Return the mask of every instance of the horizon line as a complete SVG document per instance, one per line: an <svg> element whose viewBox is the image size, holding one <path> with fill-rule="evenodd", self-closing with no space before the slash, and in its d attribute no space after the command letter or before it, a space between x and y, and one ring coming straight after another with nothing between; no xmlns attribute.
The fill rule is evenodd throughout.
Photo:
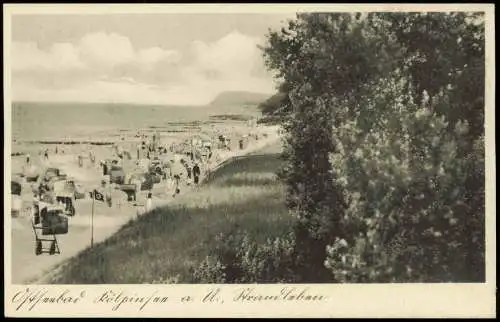
<svg viewBox="0 0 500 322"><path fill-rule="evenodd" d="M136 105L141 106L139 105L146 106L162 106L197 107L202 107L209 106L211 103L198 105L194 104L182 104L160 103L150 103L128 102L111 102L113 101L106 102L90 101L86 102L80 101L46 101L40 100L42 101L28 100L11 100L10 104L41 104L39 103L46 104L66 104L85 105L83 104L92 105L106 104L119 105Z"/></svg>
<svg viewBox="0 0 500 322"><path fill-rule="evenodd" d="M86 104L99 105L97 104L130 105L155 106L158 107L174 106L183 107L206 107L211 105L215 101L222 95L226 93L242 93L259 95L271 97L276 93L271 93L257 92L241 90L236 90L232 91L230 90L228 91L223 91L218 93L213 99L206 103L202 104L193 104L171 103L161 103L133 102L105 101L61 101L57 100L53 101L39 100L34 100L12 99L9 104L41 104L77 104L79 105Z"/></svg>

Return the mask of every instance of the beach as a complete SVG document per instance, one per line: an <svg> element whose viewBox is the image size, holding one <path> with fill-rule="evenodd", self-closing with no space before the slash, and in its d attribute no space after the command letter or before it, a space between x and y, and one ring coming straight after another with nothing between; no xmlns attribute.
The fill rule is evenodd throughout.
<svg viewBox="0 0 500 322"><path fill-rule="evenodd" d="M112 207L103 202L94 202L94 212L92 217L92 200L88 193L99 186L103 178L102 171L98 164L100 160L113 158L116 152L114 146L118 145L122 148L131 152L132 160L123 160L123 169L132 168L136 161L135 149L144 139L149 137L154 133L159 135L162 144L166 146L180 144L193 138L202 136L215 138L221 134L231 138L229 149L216 148L210 161L202 166L202 179L219 165L231 158L255 152L279 140L277 127L251 125L246 121L210 117L200 120L191 120L163 125L101 130L93 134L78 135L46 136L37 140L29 139L21 140L17 139L13 144L11 163L12 179L22 183L22 210L19 216L12 218L12 283L43 283L44 279L55 268L91 245L92 229L94 245L108 239L125 224L144 214L147 193L151 191L153 208L168 205L174 198L170 191L166 190L164 181L156 184L148 191L140 191L136 201L127 201L127 195L118 189L112 191ZM76 215L68 219L68 234L56 235L61 254L50 255L45 253L35 256L35 237L31 222L33 199L32 187L25 177L29 169L25 162L28 153L30 157L30 163L39 170L51 167L61 169L81 187L86 191L85 198L76 200L75 205ZM182 180L180 187L182 195L196 192ZM93 165L88 156L91 150L97 161ZM238 145L241 138L245 138L245 145L243 149ZM83 166L78 165L78 155L83 156ZM48 159L43 155L48 149Z"/></svg>

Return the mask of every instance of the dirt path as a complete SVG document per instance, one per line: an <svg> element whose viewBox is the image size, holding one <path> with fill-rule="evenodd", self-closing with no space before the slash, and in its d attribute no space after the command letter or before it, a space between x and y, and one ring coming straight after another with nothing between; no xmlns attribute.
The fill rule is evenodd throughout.
<svg viewBox="0 0 500 322"><path fill-rule="evenodd" d="M87 199L77 200L76 209L77 215L69 220L69 233L65 235L59 235L58 238L61 254L51 256L47 254L36 256L34 252L34 236L29 217L12 218L12 284L41 284L48 283L52 275L69 259L90 246L91 232L91 200ZM118 231L124 224L138 216L138 207L142 208L141 201L137 207L124 201L119 206L116 202L111 209L105 204L96 202L94 212L94 243L102 242ZM219 164L230 158L255 152L277 142L278 136L274 128L267 129L268 137L256 141L243 150L221 152L219 161L210 165L209 168L213 169ZM165 195L163 182L153 188L153 207L160 207L169 203L174 198ZM183 194L188 193L193 188L183 185L180 190ZM73 175L73 169L66 167L67 174ZM60 166L64 167L67 162L62 159ZM84 179L86 175L81 175L80 179ZM89 178L94 175L88 174ZM144 195L140 199L144 200Z"/></svg>

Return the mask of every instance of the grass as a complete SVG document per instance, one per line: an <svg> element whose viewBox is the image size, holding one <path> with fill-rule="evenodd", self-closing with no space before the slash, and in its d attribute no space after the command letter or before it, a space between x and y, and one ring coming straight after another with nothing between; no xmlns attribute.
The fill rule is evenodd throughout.
<svg viewBox="0 0 500 322"><path fill-rule="evenodd" d="M248 231L258 242L278 236L289 230L291 221L284 203L284 190L274 174L281 166L281 162L277 154L249 156L235 161L215 171L212 179L188 194L182 195L167 207L155 210L127 224L113 236L91 249L85 250L68 262L51 282L56 284L143 283L167 283L172 280L181 283L192 283L192 268L196 267L210 252L215 246L219 234L228 233L234 229L240 227Z"/></svg>

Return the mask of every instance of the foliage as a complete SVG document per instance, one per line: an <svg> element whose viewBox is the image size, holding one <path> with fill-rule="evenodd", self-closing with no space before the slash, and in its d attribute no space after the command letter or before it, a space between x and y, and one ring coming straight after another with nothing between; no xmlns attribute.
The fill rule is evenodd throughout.
<svg viewBox="0 0 500 322"><path fill-rule="evenodd" d="M259 108L262 112L264 115L278 113L285 113L281 109L283 105L283 101L287 98L287 94L279 92L260 104L259 103Z"/></svg>
<svg viewBox="0 0 500 322"><path fill-rule="evenodd" d="M254 240L249 233L240 230L236 230L228 234L219 234L217 239L218 243L211 255L206 258L194 271L195 281L201 283L278 283L287 282L296 278L293 274L293 243L292 236L278 237L274 239L268 238L265 243L259 243Z"/></svg>
<svg viewBox="0 0 500 322"><path fill-rule="evenodd" d="M194 268L193 273L193 278L195 282L202 283L214 283L219 284L226 283L226 276L225 271L226 267L217 259L207 256L199 265L199 266Z"/></svg>
<svg viewBox="0 0 500 322"><path fill-rule="evenodd" d="M278 89L278 93L272 96L268 99L260 104L258 107L261 110L263 117L258 120L258 124L263 124L274 125L281 124L287 117L290 113L290 107L291 107L288 94L289 89L284 82Z"/></svg>
<svg viewBox="0 0 500 322"><path fill-rule="evenodd" d="M480 13L389 13L351 14L343 13L300 14L279 32L270 31L264 53L266 63L287 88L289 117L282 123L288 137L284 156L287 162L281 174L288 187L287 204L291 212L299 218L294 230L298 281L378 282L431 281L482 281L484 277L484 25Z"/></svg>

